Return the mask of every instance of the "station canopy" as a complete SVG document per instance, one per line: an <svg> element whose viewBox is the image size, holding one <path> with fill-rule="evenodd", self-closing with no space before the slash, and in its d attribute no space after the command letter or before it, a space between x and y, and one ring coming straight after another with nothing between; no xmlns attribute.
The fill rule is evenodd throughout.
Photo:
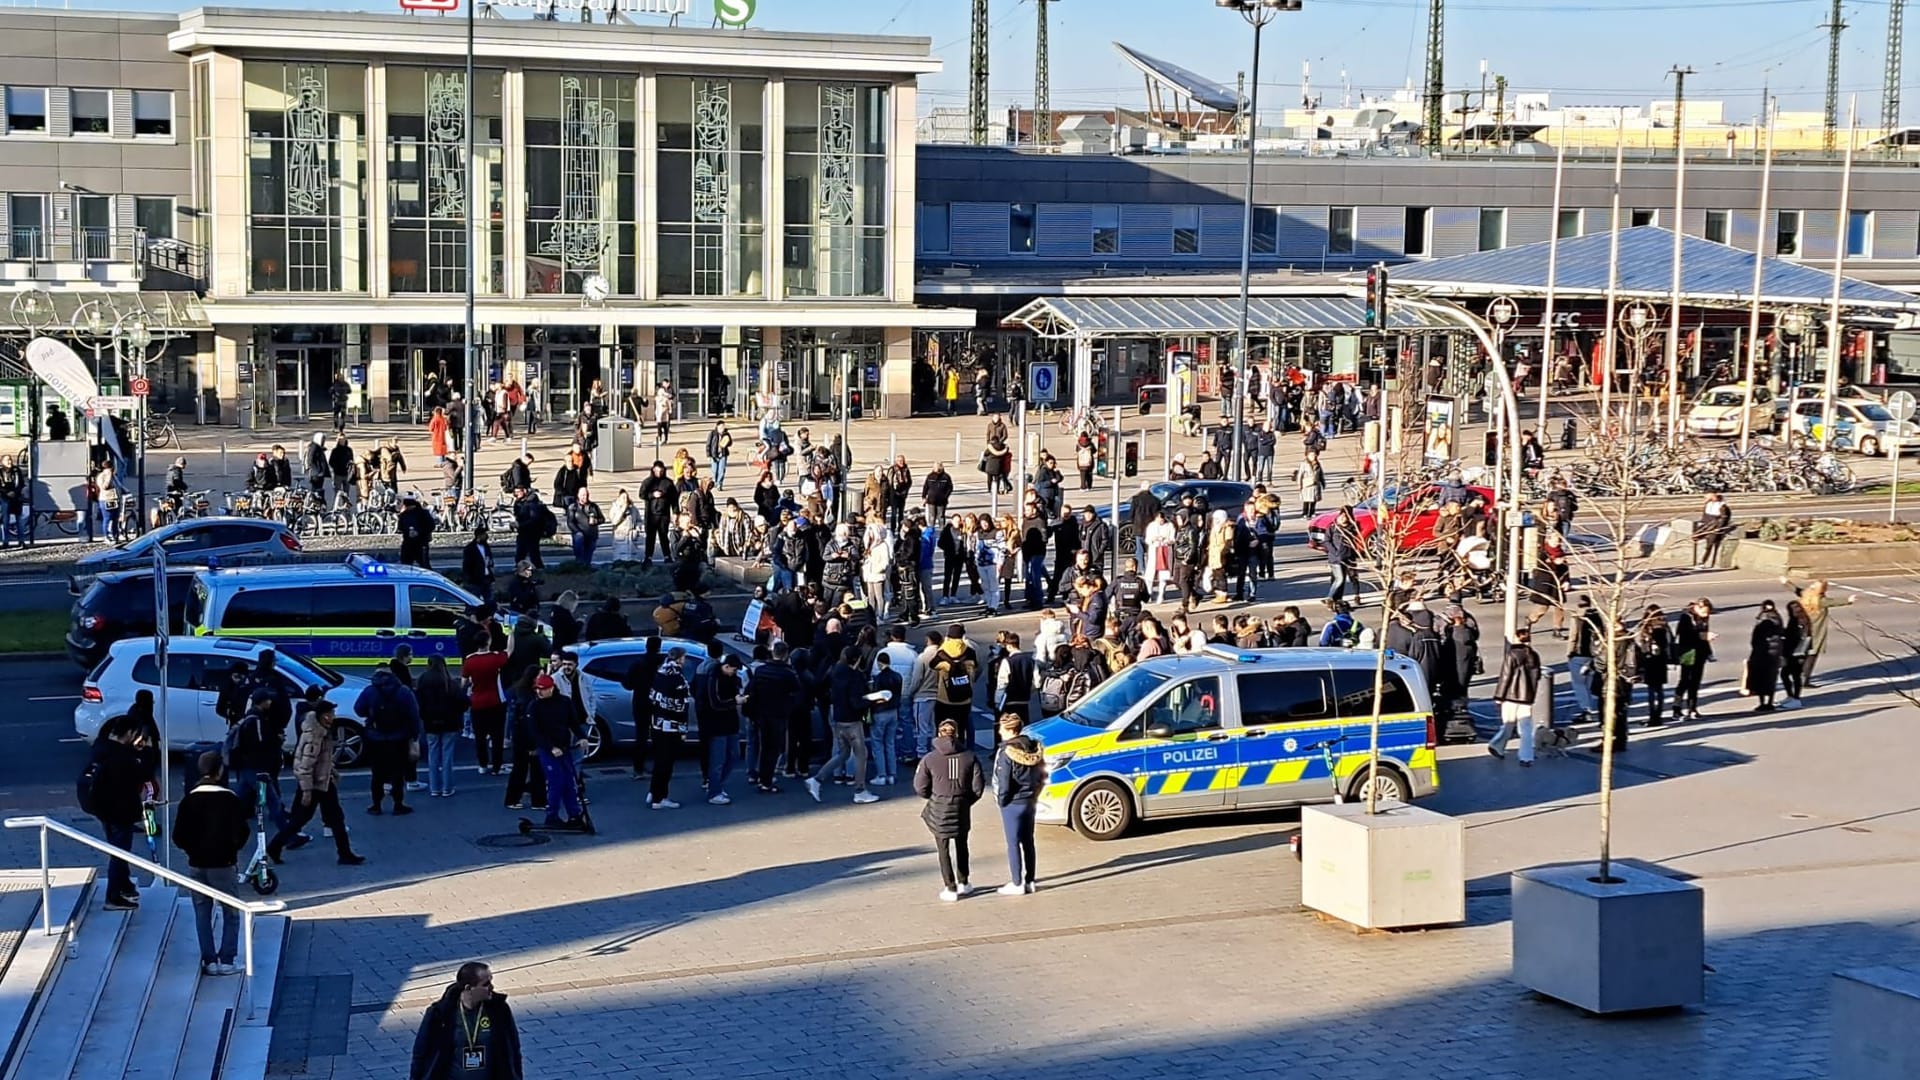
<svg viewBox="0 0 1920 1080"><path fill-rule="evenodd" d="M1544 241L1507 248L1393 266L1390 272L1391 287L1441 297L1542 296L1548 291L1550 242ZM1682 238L1680 295L1683 304L1698 306L1744 306L1752 303L1755 253L1689 235ZM1673 293L1673 233L1659 226L1641 226L1620 230L1616 296L1629 299L1667 300ZM1571 298L1603 297L1608 293L1611 233L1605 231L1558 241L1552 278L1556 296ZM1826 306L1832 301L1832 272L1769 256L1762 260L1761 303L1768 307ZM1920 314L1920 297L1842 276L1840 302L1845 310L1886 316L1904 313Z"/></svg>
<svg viewBox="0 0 1920 1080"><path fill-rule="evenodd" d="M1202 336L1238 333L1241 305L1236 297L1070 297L1036 298L1003 320L1003 326L1027 329L1044 338L1086 338ZM1252 297L1248 307L1248 333L1264 337L1313 334L1358 334L1366 331L1364 303L1358 298L1333 296ZM1457 325L1417 312L1389 308L1389 332L1457 330Z"/></svg>

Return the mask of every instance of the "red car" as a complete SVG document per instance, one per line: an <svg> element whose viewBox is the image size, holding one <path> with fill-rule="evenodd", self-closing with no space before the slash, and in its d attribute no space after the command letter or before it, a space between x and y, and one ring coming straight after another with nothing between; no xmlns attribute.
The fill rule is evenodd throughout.
<svg viewBox="0 0 1920 1080"><path fill-rule="evenodd" d="M1442 500L1440 484L1423 484L1403 497L1391 486L1387 493L1397 524L1402 552L1416 552L1432 542ZM1322 512L1310 522L1307 532L1309 546L1315 550L1325 550L1326 537L1338 515L1338 510ZM1371 537L1377 527L1375 516L1377 498L1370 497L1355 505L1354 515L1362 543ZM1469 497L1478 494L1489 508L1495 503L1493 489L1482 486L1467 485L1465 489Z"/></svg>

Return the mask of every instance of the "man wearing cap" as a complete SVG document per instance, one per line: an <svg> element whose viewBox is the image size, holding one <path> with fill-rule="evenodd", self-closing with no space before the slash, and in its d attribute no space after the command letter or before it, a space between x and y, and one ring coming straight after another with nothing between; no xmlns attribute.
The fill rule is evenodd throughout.
<svg viewBox="0 0 1920 1080"><path fill-rule="evenodd" d="M398 516L397 523L401 540L400 561L404 564L430 569L429 549L435 525L432 515L422 506L414 495L408 494L402 500L403 508Z"/></svg>
<svg viewBox="0 0 1920 1080"><path fill-rule="evenodd" d="M558 693L558 685L552 676L543 673L534 680L535 699L530 706L531 722L528 728L535 734L537 755L546 782L548 809L544 824L549 828L574 828L591 831L584 818L573 762L573 754L577 743L585 742L575 738L575 703Z"/></svg>
<svg viewBox="0 0 1920 1080"><path fill-rule="evenodd" d="M648 695L651 715L652 771L650 790L650 807L656 810L678 809L679 805L668 798L673 766L680 751L690 716L690 690L683 672L686 651L675 646L656 670Z"/></svg>

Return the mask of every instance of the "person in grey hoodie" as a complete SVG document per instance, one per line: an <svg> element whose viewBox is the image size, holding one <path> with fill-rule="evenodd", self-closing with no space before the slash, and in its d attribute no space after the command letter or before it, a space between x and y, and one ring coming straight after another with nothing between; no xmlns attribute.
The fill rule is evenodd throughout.
<svg viewBox="0 0 1920 1080"><path fill-rule="evenodd" d="M949 903L971 893L968 838L972 805L985 793L985 774L975 754L960 744L958 724L951 719L940 721L930 752L919 760L914 778L914 792L926 801L921 818L934 836L943 885L938 899Z"/></svg>
<svg viewBox="0 0 1920 1080"><path fill-rule="evenodd" d="M1025 895L1036 891L1036 860L1035 837L1036 801L1045 781L1044 759L1039 744L1023 732L1027 720L1019 712L1006 712L998 720L999 744L993 761L992 788L1000 811L1007 848L1010 881L997 891L1003 895Z"/></svg>

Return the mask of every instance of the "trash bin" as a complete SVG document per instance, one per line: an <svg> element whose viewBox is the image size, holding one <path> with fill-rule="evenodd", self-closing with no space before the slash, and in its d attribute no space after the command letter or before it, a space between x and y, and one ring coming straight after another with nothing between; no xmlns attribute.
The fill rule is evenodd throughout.
<svg viewBox="0 0 1920 1080"><path fill-rule="evenodd" d="M597 421L597 443L593 451L591 465L596 472L624 472L634 470L634 448L636 425L632 420L618 417L605 417Z"/></svg>

